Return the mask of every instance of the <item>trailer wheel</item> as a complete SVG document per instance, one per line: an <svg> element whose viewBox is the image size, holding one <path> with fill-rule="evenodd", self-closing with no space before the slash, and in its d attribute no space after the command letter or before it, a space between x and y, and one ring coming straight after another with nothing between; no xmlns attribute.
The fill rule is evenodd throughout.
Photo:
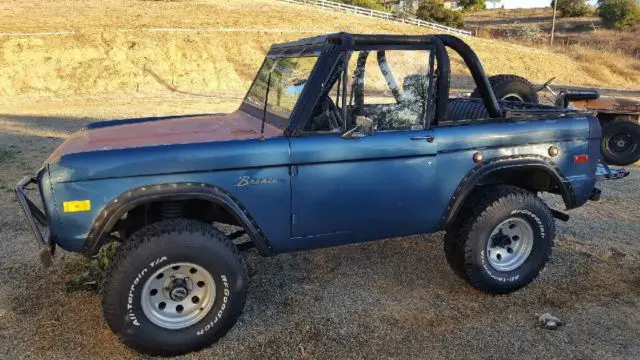
<svg viewBox="0 0 640 360"><path fill-rule="evenodd" d="M640 124L630 121L623 120L610 122L603 126L603 135L601 143L601 152L604 160L607 164L614 165L624 166L632 164L640 160Z"/></svg>
<svg viewBox="0 0 640 360"><path fill-rule="evenodd" d="M538 104L539 102L538 96L532 84L526 79L516 75L495 75L488 78L489 81L495 95L498 100L530 103ZM475 89L471 95L472 98L481 98L481 95L478 89Z"/></svg>
<svg viewBox="0 0 640 360"><path fill-rule="evenodd" d="M513 292L527 285L537 277L549 258L555 235L555 222L550 210L540 198L528 191L512 186L503 185L481 189L474 194L469 203L458 216L460 220L455 222L445 236L445 245L446 259L455 273L474 287L485 292L498 294Z"/></svg>
<svg viewBox="0 0 640 360"><path fill-rule="evenodd" d="M227 332L234 324L244 308L247 284L246 271L239 251L225 235L210 225L194 220L170 219L147 226L132 235L129 242L120 248L110 268L109 275L104 287L102 301L104 316L107 323L125 345L149 355L171 356L183 354L209 346Z"/></svg>

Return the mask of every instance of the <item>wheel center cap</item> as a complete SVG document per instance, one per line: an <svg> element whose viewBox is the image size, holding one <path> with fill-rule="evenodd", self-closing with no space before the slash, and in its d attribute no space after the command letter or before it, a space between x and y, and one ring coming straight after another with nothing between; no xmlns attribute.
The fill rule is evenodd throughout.
<svg viewBox="0 0 640 360"><path fill-rule="evenodd" d="M179 302L183 300L187 297L188 293L188 289L185 289L187 288L180 286L176 286L178 287L174 287L170 292L170 295L171 299L177 302Z"/></svg>
<svg viewBox="0 0 640 360"><path fill-rule="evenodd" d="M171 289L169 293L170 298L174 301L179 302L185 299L189 294L189 289L188 284L186 279L182 278L177 278L172 281L171 285Z"/></svg>

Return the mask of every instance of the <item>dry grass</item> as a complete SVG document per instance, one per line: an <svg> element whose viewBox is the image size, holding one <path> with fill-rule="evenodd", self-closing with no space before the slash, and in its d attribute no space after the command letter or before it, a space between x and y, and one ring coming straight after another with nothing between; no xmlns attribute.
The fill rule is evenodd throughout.
<svg viewBox="0 0 640 360"><path fill-rule="evenodd" d="M464 17L466 25L470 27L481 26L510 26L515 23L520 23L535 24L545 28L551 26L553 11L549 6L545 8L500 9L490 9L479 11L465 13ZM597 26L601 25L599 17L593 15L584 17L572 18L564 18L558 17L557 22L558 30L569 29L573 29L590 28L592 23Z"/></svg>
<svg viewBox="0 0 640 360"><path fill-rule="evenodd" d="M572 56L579 61L584 62L583 69L588 73L597 78L605 80L613 74L622 77L631 82L640 82L640 77L637 71L640 66L640 61L629 59L621 59L617 57L612 57L610 53L604 53L601 51L590 49L583 47L575 46L571 52Z"/></svg>
<svg viewBox="0 0 640 360"><path fill-rule="evenodd" d="M245 91L270 44L334 31L417 34L424 33L424 28L385 22L266 0L206 1L143 1L115 0L106 2L95 0L79 2L70 0L29 2L18 0L8 0L0 3L0 33L75 31L71 36L0 36L0 94L10 98L21 96L85 96L111 94L150 96L167 93L185 92L204 96L238 94ZM607 71L601 74L585 67L592 61L574 60L569 56L499 41L473 38L468 40L483 61L488 73L517 73L539 83L557 75L558 83L623 88L638 88L638 64L620 65L624 71ZM194 32L165 32L154 30L158 28L194 29ZM460 76L454 86L468 86L468 78ZM463 73L463 65L456 61L453 72Z"/></svg>
<svg viewBox="0 0 640 360"><path fill-rule="evenodd" d="M552 18L552 8L536 8L532 9L513 9L487 10L467 14L464 19L470 28L479 27L478 36L486 38L500 38L510 42L521 43L523 39L509 38L509 29L526 24L538 26L546 34L538 40L530 44L537 48L569 56L576 61L582 64L580 68L592 78L604 83L609 82L613 78L621 78L628 83L640 84L640 42L638 38L640 34L640 24L627 31L608 30L602 27L600 18L592 16L573 18L558 18L556 30L556 39L553 47L548 47Z"/></svg>
<svg viewBox="0 0 640 360"><path fill-rule="evenodd" d="M569 46L577 45L590 48L596 50L618 55L626 55L636 59L640 59L640 23L632 28L624 31L611 30L602 28L599 28L595 31L582 32L573 34L560 34L558 46Z"/></svg>

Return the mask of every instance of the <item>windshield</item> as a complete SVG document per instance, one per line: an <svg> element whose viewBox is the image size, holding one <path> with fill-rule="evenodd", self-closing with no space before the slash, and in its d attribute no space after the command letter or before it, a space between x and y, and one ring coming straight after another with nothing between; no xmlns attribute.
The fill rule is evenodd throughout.
<svg viewBox="0 0 640 360"><path fill-rule="evenodd" d="M280 128L286 127L289 118L296 104L299 97L307 83L309 77L317 61L317 56L306 56L304 57L268 57L262 65L254 82L248 92L243 103L259 110L261 119L267 95L267 83L269 87L267 106L267 122Z"/></svg>

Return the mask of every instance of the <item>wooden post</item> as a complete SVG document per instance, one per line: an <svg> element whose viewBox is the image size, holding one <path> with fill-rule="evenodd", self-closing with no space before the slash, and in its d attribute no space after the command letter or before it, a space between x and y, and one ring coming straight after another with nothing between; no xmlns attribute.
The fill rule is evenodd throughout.
<svg viewBox="0 0 640 360"><path fill-rule="evenodd" d="M556 21L557 5L560 0L554 0L554 4L553 15L552 25L551 36L550 45L553 46L554 39L555 25Z"/></svg>

